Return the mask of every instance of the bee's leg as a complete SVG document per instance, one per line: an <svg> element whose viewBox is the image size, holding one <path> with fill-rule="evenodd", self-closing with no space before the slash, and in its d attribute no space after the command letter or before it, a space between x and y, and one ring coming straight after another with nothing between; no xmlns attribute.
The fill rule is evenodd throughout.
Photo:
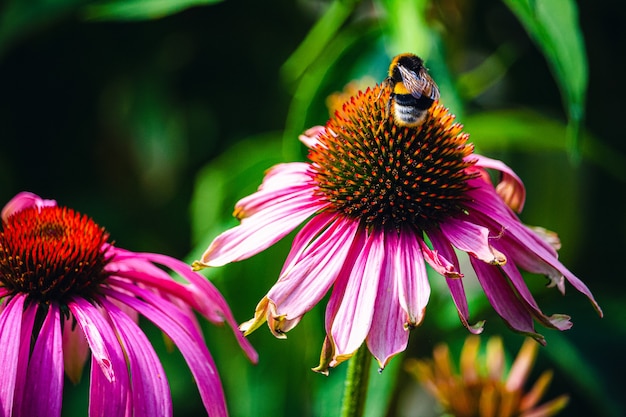
<svg viewBox="0 0 626 417"><path fill-rule="evenodd" d="M391 104L394 96L394 92L390 93L390 97L387 101L385 108L385 112L384 116L381 121L380 125L376 131L374 135L377 136L389 118L391 110Z"/></svg>
<svg viewBox="0 0 626 417"><path fill-rule="evenodd" d="M391 103L395 96L396 95L392 92L390 95L389 99L386 104L385 119L385 120L388 119L391 111Z"/></svg>
<svg viewBox="0 0 626 417"><path fill-rule="evenodd" d="M376 100L379 100L384 90L392 86L393 84L393 79L390 77L386 77L381 84L381 88L377 97Z"/></svg>

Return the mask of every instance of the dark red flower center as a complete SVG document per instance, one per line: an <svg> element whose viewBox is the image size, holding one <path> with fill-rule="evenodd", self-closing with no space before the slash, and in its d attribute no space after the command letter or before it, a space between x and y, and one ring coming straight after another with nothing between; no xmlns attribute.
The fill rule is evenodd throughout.
<svg viewBox="0 0 626 417"><path fill-rule="evenodd" d="M53 300L62 302L71 295L92 296L108 275L104 269L108 261L105 248L109 234L88 217L75 212L71 208L55 207L28 208L11 215L2 225L0 233L0 285L9 290L11 294L20 293L28 294L29 299L44 303Z"/></svg>
<svg viewBox="0 0 626 417"><path fill-rule="evenodd" d="M467 180L474 176L466 170L476 162L469 157L473 151L473 145L467 142L469 135L462 132L462 126L454 121L454 117L443 106L436 104L430 108L423 124L417 127L399 127L387 110L389 91L376 86L352 97L329 121L318 145L310 151L309 157L313 162L321 197L331 202L334 209L374 227L391 226L398 228L408 224L423 231L435 226L448 217L463 212L468 190Z"/></svg>

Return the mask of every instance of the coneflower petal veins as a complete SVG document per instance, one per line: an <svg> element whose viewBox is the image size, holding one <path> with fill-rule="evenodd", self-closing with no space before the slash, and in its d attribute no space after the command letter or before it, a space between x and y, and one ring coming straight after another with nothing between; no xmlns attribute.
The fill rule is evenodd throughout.
<svg viewBox="0 0 626 417"><path fill-rule="evenodd" d="M468 135L462 132L462 127L444 107L436 104L429 111L423 124L417 128L397 126L386 110L388 91L380 92L380 85L351 97L327 124L325 132L319 137L319 145L310 150L309 157L313 163L320 196L330 202L333 209L348 216L359 220L369 227L391 226L397 228L408 224L420 230L428 230L447 218L463 212L468 188L467 181L475 175L466 170L476 162L466 157L473 153L473 146L468 142Z"/></svg>

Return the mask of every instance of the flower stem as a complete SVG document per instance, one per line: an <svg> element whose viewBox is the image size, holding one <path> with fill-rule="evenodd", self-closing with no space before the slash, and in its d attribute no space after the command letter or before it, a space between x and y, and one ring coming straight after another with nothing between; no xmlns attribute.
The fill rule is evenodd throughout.
<svg viewBox="0 0 626 417"><path fill-rule="evenodd" d="M359 417L363 416L367 394L370 366L372 357L365 343L363 344L349 361L347 372L341 413L341 417Z"/></svg>

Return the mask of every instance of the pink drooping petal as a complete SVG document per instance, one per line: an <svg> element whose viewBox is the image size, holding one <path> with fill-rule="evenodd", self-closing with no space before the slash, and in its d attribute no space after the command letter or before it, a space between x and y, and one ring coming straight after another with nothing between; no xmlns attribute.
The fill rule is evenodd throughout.
<svg viewBox="0 0 626 417"><path fill-rule="evenodd" d="M41 198L35 194L28 192L20 192L7 203L3 208L1 214L2 220L6 222L9 216L19 211L32 207L40 208L50 206L55 206L57 205L55 200L47 200Z"/></svg>
<svg viewBox="0 0 626 417"><path fill-rule="evenodd" d="M284 189L289 190L300 186L309 187L309 185L304 185L311 181L311 175L310 164L302 162L293 162L289 163L276 164L266 171L262 184L258 188L259 191L263 191ZM248 197L244 197L244 201Z"/></svg>
<svg viewBox="0 0 626 417"><path fill-rule="evenodd" d="M540 236L529 228L525 226L516 219L511 218L512 214L507 213L507 208L497 204L497 200L493 200L493 192L486 187L472 190L473 200L467 203L470 207L476 208L476 211L483 215L475 215L485 224L492 224L496 222L504 227L503 234L500 238L509 244L517 246L517 250L509 251L519 265L531 272L544 273L550 277L554 282L558 282L559 277L555 275L554 270L565 277L578 291L585 294L601 317L602 311L588 287L558 261L557 254L553 247Z"/></svg>
<svg viewBox="0 0 626 417"><path fill-rule="evenodd" d="M545 262L537 255L537 251L544 253L547 258L556 260L558 255L553 246L541 236L519 222L517 218L507 207L496 199L493 189L485 188L472 190L474 199L492 199L488 201L473 201L467 204L475 208L470 217L476 222L484 225L493 230L502 230L501 234L496 239L498 243L511 258L516 265L529 272L545 275L557 286L563 294L565 290L563 274Z"/></svg>
<svg viewBox="0 0 626 417"><path fill-rule="evenodd" d="M445 277L450 278L462 278L463 274L458 270L458 261L456 266L436 249L430 249L421 237L415 235L425 260L436 272Z"/></svg>
<svg viewBox="0 0 626 417"><path fill-rule="evenodd" d="M381 369L386 366L391 357L405 350L409 340L409 330L405 324L416 325L421 321L425 307L423 303L424 296L427 301L430 290L427 284L425 294L420 294L421 279L419 271L415 270L421 268L425 276L425 267L422 258L414 258L410 252L404 252L407 237L400 233L400 237L394 230L385 234L384 248L385 258L376 299L373 319L370 331L367 337L367 344L370 351L378 361ZM415 263L418 259L422 261Z"/></svg>
<svg viewBox="0 0 626 417"><path fill-rule="evenodd" d="M329 302L329 310L331 305L338 305L331 323L329 333L333 339L336 349L336 357L344 357L349 356L361 346L370 330L374 311L375 300L378 294L379 281L382 274L382 268L384 260L384 248L383 233L374 231L365 238L354 264L346 264L336 283L337 288L333 290ZM366 234L366 231L362 230L358 234Z"/></svg>
<svg viewBox="0 0 626 417"><path fill-rule="evenodd" d="M328 226L339 218L336 213L328 211L324 211L312 217L302 228L296 235L292 243L292 247L283 265L280 276L287 274L294 265L302 261L305 257L303 255L305 251L310 252L309 246L314 244L316 239L322 242L319 236Z"/></svg>
<svg viewBox="0 0 626 417"><path fill-rule="evenodd" d="M308 129L303 134L299 136L299 140L306 146L309 148L312 148L317 145L320 144L319 137L322 134L327 130L324 126L315 126Z"/></svg>
<svg viewBox="0 0 626 417"><path fill-rule="evenodd" d="M212 322L218 324L226 321L231 327L240 345L252 362L256 363L258 355L247 339L237 330L238 326L227 303L217 289L204 277L191 270L188 264L164 255L148 253L135 253L116 249L115 262L122 266L131 262L136 266L131 270L120 270L114 275L110 277L110 284L115 286L119 283L140 282L153 289L178 299L194 308ZM163 270L157 267L154 263L162 265L178 273L181 277L186 279L191 285L184 285L175 281ZM127 287L127 293L135 294L135 286ZM117 277L123 278L118 282Z"/></svg>
<svg viewBox="0 0 626 417"><path fill-rule="evenodd" d="M258 355L248 340L242 334L238 329L237 323L226 301L214 285L204 277L190 269L188 265L180 260L159 254L145 253L135 255L141 256L150 261L165 266L169 268L177 273L191 284L190 290L193 298L187 299L183 298L184 301L210 320L214 317L218 316L220 321L226 321L231 328L238 342L250 360L255 364L258 360Z"/></svg>
<svg viewBox="0 0 626 417"><path fill-rule="evenodd" d="M559 262L555 262L555 267L559 266L559 269L563 274L569 283L573 286L580 292L587 296L599 316L603 318L603 312L599 305L596 301L588 287L586 285Z"/></svg>
<svg viewBox="0 0 626 417"><path fill-rule="evenodd" d="M179 317L174 318L171 314L165 313L151 302L146 302L123 293L106 289L102 291L108 296L116 299L132 307L162 330L176 345L185 359L195 379L205 408L211 417L218 417L227 416L227 412L221 383L213 360L206 346L195 332L195 327L189 328L185 326L185 322L178 321ZM144 291L141 296L153 297L149 292Z"/></svg>
<svg viewBox="0 0 626 417"><path fill-rule="evenodd" d="M489 228L502 230L497 237L499 240L508 236L516 236L517 233L521 233L526 236L530 244L528 248L536 246L541 248L553 258L558 258L557 252L550 242L545 239L520 222L518 217L502 201L498 199L493 187L476 186L476 183L469 184L472 188L469 193L471 198L466 204L470 210L470 217L474 222L485 225Z"/></svg>
<svg viewBox="0 0 626 417"><path fill-rule="evenodd" d="M304 246L307 242L299 238L301 234L309 237L311 229L319 231L319 227L327 224L323 215L318 215L303 228L296 238L284 269L278 281L270 290L267 296L276 306L276 313L280 315L285 314L289 320L300 317L321 300L336 279L344 264L359 223L340 218L326 229L313 241Z"/></svg>
<svg viewBox="0 0 626 417"><path fill-rule="evenodd" d="M357 229L342 268L334 283L331 295L329 299L325 313L325 323L327 335L330 335L333 323L343 300L351 270L357 263L358 258L361 256L362 248L365 246L367 235L363 230Z"/></svg>
<svg viewBox="0 0 626 417"><path fill-rule="evenodd" d="M407 315L406 324L411 327L421 325L430 296L430 287L423 254L418 242L423 238L411 230L403 229L398 234L393 231L386 233L386 252L392 260L393 266L390 271L394 274L393 280L398 288L400 305Z"/></svg>
<svg viewBox="0 0 626 417"><path fill-rule="evenodd" d="M222 266L228 263L246 259L264 250L281 239L314 213L322 208L325 203L320 203L313 195L304 195L277 205L264 208L253 216L243 219L240 225L226 231L216 238L202 256L201 263L205 266L213 267Z"/></svg>
<svg viewBox="0 0 626 417"><path fill-rule="evenodd" d="M60 308L54 303L50 303L46 317L43 323L33 349L30 360L27 373L28 388L24 390L24 395L21 407L21 416L60 416L63 396L63 359Z"/></svg>
<svg viewBox="0 0 626 417"><path fill-rule="evenodd" d="M139 417L172 416L172 405L169 386L165 372L150 342L137 324L113 303L105 298L101 298L104 308L107 312L124 347L130 368L132 408L133 416Z"/></svg>
<svg viewBox="0 0 626 417"><path fill-rule="evenodd" d="M64 366L65 372L72 383L78 384L82 375L84 366L88 358L89 349L89 345L80 327L76 325L70 319L65 321L63 328L63 346Z"/></svg>
<svg viewBox="0 0 626 417"><path fill-rule="evenodd" d="M20 349L17 370L17 377L15 386L14 401L19 410L23 402L24 392L28 390L30 385L27 376L31 352L31 341L33 337L33 329L36 316L39 308L37 303L26 303L22 317L20 344Z"/></svg>
<svg viewBox="0 0 626 417"><path fill-rule="evenodd" d="M138 324L139 322L139 314L134 310L128 306L125 305L115 300L109 300L113 303L123 312L135 323ZM168 295L163 295L169 298L173 298L172 297ZM187 308L191 309L192 308L187 305ZM183 301L179 300L178 301L182 303L182 302ZM199 328L199 323L198 326Z"/></svg>
<svg viewBox="0 0 626 417"><path fill-rule="evenodd" d="M522 244L516 239L511 239L505 234L498 244L502 251L508 254L514 264L526 271L548 277L551 282L555 283L561 293L564 294L565 290L564 282L564 278L562 273L545 262L530 248Z"/></svg>
<svg viewBox="0 0 626 417"><path fill-rule="evenodd" d="M521 223L515 213L499 199L493 187L478 185L475 180L471 180L470 185L471 189L468 194L472 198L466 204L470 211L470 218L479 220L477 222L500 232L496 238L499 238L506 234L515 235L519 232L526 234L531 230ZM551 244L536 233L531 231L531 235L527 236L535 243L533 244L543 248L555 258L557 257L557 252Z"/></svg>
<svg viewBox="0 0 626 417"><path fill-rule="evenodd" d="M181 297L184 301L193 307L210 320L219 317L219 322L227 320L232 327L237 327L229 307L222 295L211 282L201 275L191 270L187 264L179 260L165 255L149 253L135 254L151 262L164 266L175 272L181 277L191 284L185 287L194 298L187 298ZM178 293L171 294L176 297Z"/></svg>
<svg viewBox="0 0 626 417"><path fill-rule="evenodd" d="M311 193L311 188L314 187L308 165L304 163L291 163L289 164L280 164L273 167L269 170L257 192L243 198L236 203L233 215L239 219L250 217L262 210Z"/></svg>
<svg viewBox="0 0 626 417"><path fill-rule="evenodd" d="M513 234L506 236L507 243L516 246L522 245L525 249L514 253L514 260L530 272L543 273L548 276L555 285L559 288L561 292L564 292L564 286L560 283L563 277L575 288L587 297L598 314L602 317L603 313L602 310L588 287L570 271L555 257L551 256L550 251L540 245L536 244L536 239L542 240L529 229L525 233ZM532 255L537 256L534 260ZM516 241L519 245L512 243ZM531 253L527 250L530 249Z"/></svg>
<svg viewBox="0 0 626 417"><path fill-rule="evenodd" d="M17 295L10 300L0 315L0 357L0 361L3 365L3 374L0 380L0 416L7 417L13 415L14 397L18 367L20 348L22 343L30 344L30 338L25 340L21 339L22 316L25 296Z"/></svg>
<svg viewBox="0 0 626 417"><path fill-rule="evenodd" d="M335 266L341 268L343 261L342 251L346 251L349 246L340 246L345 239L352 239L354 231L345 234L337 231L348 226L357 227L356 222L344 222L336 213L328 212L321 212L304 225L301 231L297 233L290 252L283 266L278 282L258 305L253 319L241 325L240 329L247 335L266 321L275 337L284 338L284 334L290 330L298 324L303 314L310 309L312 305L324 295L334 280L337 272L330 271L325 267L328 262L330 267ZM300 292L306 292L306 302L301 301ZM331 256L330 260L322 260L325 255Z"/></svg>
<svg viewBox="0 0 626 417"><path fill-rule="evenodd" d="M108 288L103 292L110 297L110 301L117 300L117 301L126 300L123 296L129 297L142 300L152 307L167 315L182 327L190 337L194 339L197 344L204 344L204 339L201 330L195 323L194 313L174 303L170 300L164 298L160 295L153 292L148 289L133 286L133 284L125 282L118 282L118 288ZM134 305L125 304L134 309ZM133 290L132 295L128 290Z"/></svg>
<svg viewBox="0 0 626 417"><path fill-rule="evenodd" d="M535 332L532 316L524 305L518 298L507 279L502 273L498 266L487 264L475 258L470 257L471 264L476 272L477 277L490 303L494 309L512 329L536 337L539 341L543 341L543 338Z"/></svg>
<svg viewBox="0 0 626 417"><path fill-rule="evenodd" d="M446 277L446 282L448 286L454 303L462 323L469 331L475 334L480 334L483 330L483 321L473 325L469 324L469 310L467 300L463 283L463 279ZM452 246L439 230L431 230L428 234L434 249L442 257L452 263L454 270L459 271L460 267L457 257Z"/></svg>
<svg viewBox="0 0 626 417"><path fill-rule="evenodd" d="M98 416L124 415L126 411L129 392L129 377L125 357L116 335L110 324L102 315L100 310L82 298L75 297L67 303L69 308L88 341L92 355L89 413L90 417Z"/></svg>
<svg viewBox="0 0 626 417"><path fill-rule="evenodd" d="M169 302L175 302L182 308L184 304L189 311L193 310L188 303L195 303L199 299L193 291L198 289L196 288L173 281L168 275L167 279L162 279L153 275L147 274L142 271L123 271L109 277L107 283L109 287L132 296L136 294L137 284L141 284L143 288L148 289ZM205 307L205 309L211 312L210 321L216 324L222 324L224 321L224 316L219 309ZM126 314L130 317L138 318L138 313L127 306L122 307L122 310L131 312ZM199 331L200 327L198 323L196 326ZM118 303L119 308L122 304Z"/></svg>
<svg viewBox="0 0 626 417"><path fill-rule="evenodd" d="M527 308L534 316L538 320L545 326L550 328L554 328L562 331L570 329L572 326L569 316L558 314L547 316L542 312L525 283L519 269L512 263L501 266L503 271L508 277L519 297L527 306Z"/></svg>
<svg viewBox="0 0 626 417"><path fill-rule="evenodd" d="M440 224L440 229L448 241L455 247L485 262L492 264L501 264L507 261L504 255L493 248L490 244L490 232L488 228L465 221L452 218L450 218Z"/></svg>
<svg viewBox="0 0 626 417"><path fill-rule="evenodd" d="M257 192L240 200L235 207L233 214L237 219L244 220L264 212L281 205L289 205L298 201L309 200L312 186L305 183L294 187L263 190Z"/></svg>
<svg viewBox="0 0 626 417"><path fill-rule="evenodd" d="M510 208L518 213L522 211L525 201L525 189L521 180L513 170L501 161L492 159L478 154L472 154L471 158L477 160L476 167L494 169L500 172L502 177L495 189L498 195L504 202Z"/></svg>
<svg viewBox="0 0 626 417"><path fill-rule="evenodd" d="M120 416L131 416L132 413L130 409L131 405L129 392L124 393L121 398L111 393L112 386L114 382L109 381L101 370L99 365L94 356L91 356L89 382L90 380L89 391L89 402L88 413L89 417L108 417L113 410Z"/></svg>
<svg viewBox="0 0 626 417"><path fill-rule="evenodd" d="M197 309L211 322L218 324L224 322L224 314L222 310L222 305L217 305L211 296L207 297L208 294L195 294L201 290L195 285L186 285L173 279L167 270L157 266L159 260L165 262L174 259L165 255L146 253L137 253L115 248L113 259L107 266L107 270L111 275L109 284L114 285L118 278L124 281L141 283L147 287L159 292L166 298L171 297L177 298ZM176 267L184 273L189 273L203 281L207 280L191 270L188 264L177 261ZM137 314L134 310L124 307L120 307L131 316ZM134 294L131 289L128 294Z"/></svg>

